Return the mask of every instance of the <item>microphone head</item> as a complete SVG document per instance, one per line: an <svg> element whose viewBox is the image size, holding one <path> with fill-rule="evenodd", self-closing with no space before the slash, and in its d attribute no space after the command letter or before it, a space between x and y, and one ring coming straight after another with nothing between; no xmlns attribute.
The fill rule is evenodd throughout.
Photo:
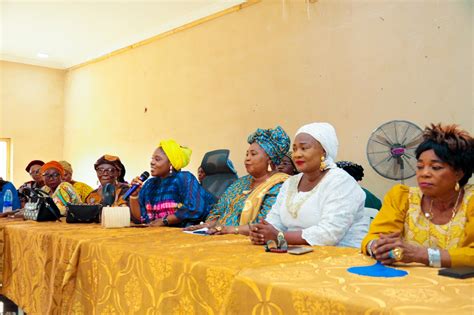
<svg viewBox="0 0 474 315"><path fill-rule="evenodd" d="M102 205L105 206L110 206L114 203L115 199L115 186L112 184L108 183L103 187L102 192Z"/></svg>
<svg viewBox="0 0 474 315"><path fill-rule="evenodd" d="M140 175L140 180L143 181L145 181L150 176L149 172L145 171Z"/></svg>

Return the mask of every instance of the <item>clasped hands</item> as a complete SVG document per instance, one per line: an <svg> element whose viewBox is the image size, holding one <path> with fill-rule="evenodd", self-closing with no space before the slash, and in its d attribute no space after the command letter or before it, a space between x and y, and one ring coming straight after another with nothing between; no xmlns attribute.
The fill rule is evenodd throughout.
<svg viewBox="0 0 474 315"><path fill-rule="evenodd" d="M378 239L371 243L371 250L375 259L386 265L390 265L396 262L403 262L407 263L414 262L421 262L423 254L426 250L425 248L409 244L402 239L400 231L388 234L380 234Z"/></svg>
<svg viewBox="0 0 474 315"><path fill-rule="evenodd" d="M265 220L261 220L261 222L253 225L249 225L249 237L251 241L254 245L262 245L266 244L270 240L276 241L278 236L279 231L272 225Z"/></svg>

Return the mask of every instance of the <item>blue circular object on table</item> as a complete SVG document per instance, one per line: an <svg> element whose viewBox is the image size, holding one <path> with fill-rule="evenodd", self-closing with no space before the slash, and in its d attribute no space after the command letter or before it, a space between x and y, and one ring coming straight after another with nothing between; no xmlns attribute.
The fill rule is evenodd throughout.
<svg viewBox="0 0 474 315"><path fill-rule="evenodd" d="M394 268L385 266L381 262L377 261L374 265L369 266L365 266L351 267L347 269L348 272L353 273L359 275L373 277L401 277L405 276L409 273L403 270L399 270Z"/></svg>

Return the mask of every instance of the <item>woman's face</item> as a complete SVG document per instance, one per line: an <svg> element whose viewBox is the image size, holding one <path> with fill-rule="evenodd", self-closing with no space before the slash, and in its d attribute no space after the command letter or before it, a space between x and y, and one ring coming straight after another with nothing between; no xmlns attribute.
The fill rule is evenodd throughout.
<svg viewBox="0 0 474 315"><path fill-rule="evenodd" d="M202 181L206 176L206 175L203 169L201 168L203 167L199 167L198 170L198 178L199 182L203 182Z"/></svg>
<svg viewBox="0 0 474 315"><path fill-rule="evenodd" d="M443 161L435 154L434 150L428 150L421 153L417 162L416 178L417 178L418 185L423 193L424 194L431 197L442 197L452 193L456 184L463 176L463 172L454 170L452 166Z"/></svg>
<svg viewBox="0 0 474 315"><path fill-rule="evenodd" d="M45 185L49 187L53 191L58 187L62 180L61 177L60 172L55 168L47 168L42 175Z"/></svg>
<svg viewBox="0 0 474 315"><path fill-rule="evenodd" d="M319 171L322 156L325 156L325 152L322 146L318 141L308 134L304 133L299 133L296 137L294 141L293 148L293 160L295 164L298 171L304 173L310 173L314 172Z"/></svg>
<svg viewBox="0 0 474 315"><path fill-rule="evenodd" d="M169 174L170 170L171 164L168 158L164 152L162 148L157 148L154 152L152 156L150 164L151 170L151 175L157 177L165 177Z"/></svg>
<svg viewBox="0 0 474 315"><path fill-rule="evenodd" d="M285 173L289 175L293 175L295 174L294 169L292 162L289 157L285 156L282 160L280 164L276 167L277 171L280 172Z"/></svg>
<svg viewBox="0 0 474 315"><path fill-rule="evenodd" d="M249 147L246 153L245 164L246 169L249 174L254 177L260 177L265 175L268 171L268 167L270 160L268 156L265 151L261 147L261 146L254 142Z"/></svg>
<svg viewBox="0 0 474 315"><path fill-rule="evenodd" d="M39 183L44 181L43 180L42 175L40 171L41 167L40 165L34 165L30 167L29 172L30 175L34 181Z"/></svg>
<svg viewBox="0 0 474 315"><path fill-rule="evenodd" d="M70 183L72 180L72 173L66 170L64 172L63 180Z"/></svg>
<svg viewBox="0 0 474 315"><path fill-rule="evenodd" d="M115 167L114 165L106 163L105 163L98 165L96 169L97 176L102 186L106 185L107 183L114 184L115 186L119 172Z"/></svg>

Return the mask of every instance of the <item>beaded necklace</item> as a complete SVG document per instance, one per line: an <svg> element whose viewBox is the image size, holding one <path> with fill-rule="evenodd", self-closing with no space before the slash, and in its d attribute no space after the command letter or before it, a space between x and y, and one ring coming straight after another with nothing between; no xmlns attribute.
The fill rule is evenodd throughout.
<svg viewBox="0 0 474 315"><path fill-rule="evenodd" d="M286 200L286 208L293 218L296 219L299 211L302 205L316 192L316 188L320 182L324 174L318 179L318 181L315 186L302 197L299 201L295 202L293 201L296 196L298 192L298 186L299 178L295 176L290 178L291 182L288 188L288 194Z"/></svg>
<svg viewBox="0 0 474 315"><path fill-rule="evenodd" d="M449 224L447 229L445 232L446 246L449 246L450 240L451 235L449 233L453 221L457 213L457 209L459 204L460 197L462 193L462 190L460 190L457 197L455 204L451 211L452 211L452 215L449 221ZM424 215L428 221L428 239L430 249L432 247L431 238L431 227L432 221L434 217L433 212L432 214L433 199L430 202L430 207L428 211L424 213Z"/></svg>

